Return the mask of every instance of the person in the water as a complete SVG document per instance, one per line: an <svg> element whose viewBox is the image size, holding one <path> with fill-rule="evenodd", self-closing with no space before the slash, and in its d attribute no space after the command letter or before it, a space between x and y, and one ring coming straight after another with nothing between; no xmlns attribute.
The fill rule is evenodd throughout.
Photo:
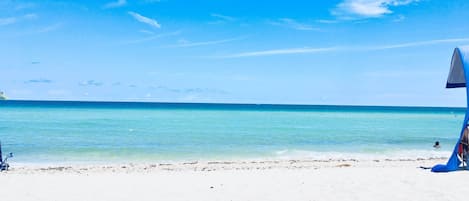
<svg viewBox="0 0 469 201"><path fill-rule="evenodd" d="M432 146L436 149L439 149L441 147L439 141L436 141L434 145Z"/></svg>

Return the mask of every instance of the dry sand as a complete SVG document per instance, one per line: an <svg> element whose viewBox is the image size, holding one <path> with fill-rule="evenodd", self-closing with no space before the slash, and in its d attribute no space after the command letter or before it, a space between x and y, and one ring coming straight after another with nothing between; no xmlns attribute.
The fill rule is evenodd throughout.
<svg viewBox="0 0 469 201"><path fill-rule="evenodd" d="M469 178L469 171L438 174L419 168L421 166L428 166L444 162L444 158L431 160L363 161L352 160L338 161L309 161L305 160L225 162L195 162L168 164L149 164L66 166L57 167L37 166L17 167L8 172L0 173L0 201L7 201L52 201L56 200L77 201L97 200L101 201L112 200L134 200L138 201L155 200L169 201L173 200L190 201L233 200L254 200L302 201L319 200L407 200L418 201L463 200L468 197L467 189Z"/></svg>

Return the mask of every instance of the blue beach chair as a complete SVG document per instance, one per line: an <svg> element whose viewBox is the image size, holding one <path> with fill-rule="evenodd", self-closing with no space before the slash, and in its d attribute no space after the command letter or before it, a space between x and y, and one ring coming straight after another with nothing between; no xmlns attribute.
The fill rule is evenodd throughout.
<svg viewBox="0 0 469 201"><path fill-rule="evenodd" d="M2 152L1 141L0 143L0 171L7 171L9 168L9 164L7 162L8 158L9 158L13 157L13 153L10 152L5 158L3 161L3 157Z"/></svg>

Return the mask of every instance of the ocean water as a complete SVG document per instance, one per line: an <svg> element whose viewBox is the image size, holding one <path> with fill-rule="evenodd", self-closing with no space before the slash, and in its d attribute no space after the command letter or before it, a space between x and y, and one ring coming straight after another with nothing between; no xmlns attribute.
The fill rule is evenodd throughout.
<svg viewBox="0 0 469 201"><path fill-rule="evenodd" d="M209 104L132 103L86 102L35 101L0 101L0 137L4 152L13 152L15 156L12 161L19 163L101 163L212 160L273 159L362 159L403 158L410 159L448 156L457 139L464 116L464 109L460 108L385 107L329 106L277 105ZM443 147L436 151L432 146L437 139Z"/></svg>

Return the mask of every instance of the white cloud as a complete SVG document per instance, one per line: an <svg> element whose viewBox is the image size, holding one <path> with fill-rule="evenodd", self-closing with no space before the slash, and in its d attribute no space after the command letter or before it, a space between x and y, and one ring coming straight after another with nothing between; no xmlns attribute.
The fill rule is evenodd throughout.
<svg viewBox="0 0 469 201"><path fill-rule="evenodd" d="M317 20L316 22L324 24L334 24L339 22L336 20L330 20L320 19L322 20Z"/></svg>
<svg viewBox="0 0 469 201"><path fill-rule="evenodd" d="M236 21L237 19L233 17L219 14L214 13L210 15L213 17L218 18L225 21Z"/></svg>
<svg viewBox="0 0 469 201"><path fill-rule="evenodd" d="M282 18L275 21L270 21L269 23L276 26L280 26L290 28L297 30L318 30L318 28L315 28L308 24L300 23L294 20L295 19L286 18Z"/></svg>
<svg viewBox="0 0 469 201"><path fill-rule="evenodd" d="M45 33L57 30L58 29L62 26L62 23L55 23L57 24L52 24L48 26L42 28L37 31L37 33Z"/></svg>
<svg viewBox="0 0 469 201"><path fill-rule="evenodd" d="M27 14L23 16L23 20L24 19L28 20L35 19L38 17L36 14L32 13L28 14Z"/></svg>
<svg viewBox="0 0 469 201"><path fill-rule="evenodd" d="M236 38L231 38L227 39L210 41L196 42L190 42L184 39L182 39L178 41L180 44L168 46L166 47L188 47L203 46L220 44L234 41L243 39L240 37Z"/></svg>
<svg viewBox="0 0 469 201"><path fill-rule="evenodd" d="M0 26L3 26L17 23L24 20L32 20L38 18L38 16L36 14L32 13L28 14L26 14L22 16L16 17L14 17L0 18Z"/></svg>
<svg viewBox="0 0 469 201"><path fill-rule="evenodd" d="M340 50L338 48L330 47L328 48L300 48L280 49L257 51L245 52L224 56L221 58L233 58L250 57L263 56L280 55L295 54L316 53L332 51Z"/></svg>
<svg viewBox="0 0 469 201"><path fill-rule="evenodd" d="M346 19L367 18L371 18L380 17L384 15L394 13L391 9L393 7L401 6L410 4L415 2L419 2L421 0L344 0L336 6L331 12L335 16L339 18Z"/></svg>
<svg viewBox="0 0 469 201"><path fill-rule="evenodd" d="M402 15L398 15L397 18L394 19L393 22L400 22L406 19L406 17Z"/></svg>
<svg viewBox="0 0 469 201"><path fill-rule="evenodd" d="M453 38L449 39L441 39L424 41L420 41L404 43L389 45L376 46L372 47L366 47L362 49L366 50L382 50L399 48L412 47L420 46L431 45L447 43L448 43L469 42L469 38Z"/></svg>
<svg viewBox="0 0 469 201"><path fill-rule="evenodd" d="M207 23L210 24L224 24L237 21L238 19L234 17L229 16L215 13L212 13L211 15L215 20Z"/></svg>
<svg viewBox="0 0 469 201"><path fill-rule="evenodd" d="M388 79L401 78L405 77L410 78L422 77L437 76L441 74L443 72L434 71L415 71L407 70L403 71L395 70L389 71L391 70L387 70L385 71L370 71L361 73L360 75L368 78L381 79Z"/></svg>
<svg viewBox="0 0 469 201"><path fill-rule="evenodd" d="M121 44L135 44L139 43L146 42L158 39L159 38L173 36L178 35L182 32L180 31L176 31L174 32L165 33L154 35L152 35L154 33L147 33L151 35L152 36L150 36L145 38L129 41L122 42Z"/></svg>
<svg viewBox="0 0 469 201"><path fill-rule="evenodd" d="M36 7L36 4L32 3L18 3L15 7L14 9L16 10L20 10L29 9Z"/></svg>
<svg viewBox="0 0 469 201"><path fill-rule="evenodd" d="M133 12L131 12L131 11L127 13L130 15L138 21L149 25L156 28L161 28L161 25L154 19L149 18L141 15L137 13Z"/></svg>
<svg viewBox="0 0 469 201"><path fill-rule="evenodd" d="M127 1L125 0L119 0L112 2L108 3L103 7L107 8L113 8L125 6L127 3Z"/></svg>
<svg viewBox="0 0 469 201"><path fill-rule="evenodd" d="M139 32L150 35L156 34L152 31L146 30L139 30Z"/></svg>
<svg viewBox="0 0 469 201"><path fill-rule="evenodd" d="M347 51L375 51L392 49L414 47L442 44L447 43L454 43L469 42L469 38L450 38L448 39L441 39L422 41L411 42L403 43L388 45L364 46L335 47L311 48L299 48L279 49L256 51L244 52L238 53L222 56L216 58L231 58L254 57L263 56L280 55L299 54L328 52Z"/></svg>
<svg viewBox="0 0 469 201"><path fill-rule="evenodd" d="M0 18L0 26L8 25L13 24L17 22L17 18L13 17L10 17L6 18Z"/></svg>

